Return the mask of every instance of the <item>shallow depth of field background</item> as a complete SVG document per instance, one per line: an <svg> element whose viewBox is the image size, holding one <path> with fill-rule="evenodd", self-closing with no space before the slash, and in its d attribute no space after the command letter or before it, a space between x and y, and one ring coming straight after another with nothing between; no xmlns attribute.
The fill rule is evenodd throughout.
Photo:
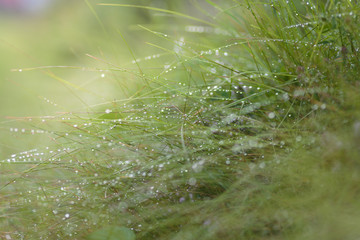
<svg viewBox="0 0 360 240"><path fill-rule="evenodd" d="M154 35L141 29L137 24L146 26L154 23L152 14L142 9L105 7L96 5L99 1L54 1L41 7L42 0L34 0L40 7L28 9L25 5L21 8L3 3L0 12L0 53L0 119L1 123L0 146L0 158L4 159L10 154L23 151L25 147L29 149L49 140L48 137L32 133L29 127L23 129L13 126L11 122L20 120L29 121L33 118L56 115L63 113L81 111L93 112L99 110L96 105L127 97L122 84L122 80L128 84L132 81L131 76L121 77L101 72L102 69L117 67L137 70L136 66L132 64L133 58L129 51L129 46L139 60L160 51L145 44L145 41L158 40ZM151 5L160 8L184 7L187 3L176 1L152 1ZM163 19L167 21L162 24L159 15L155 17L158 25L168 24L168 18ZM149 1L129 1L125 3L136 4L149 3ZM170 29L172 33L181 29ZM147 63L147 68L151 68L151 64ZM120 36L123 35L127 43ZM175 18L170 21L179 21ZM119 1L106 1L110 3ZM152 64L157 62L153 59Z"/></svg>

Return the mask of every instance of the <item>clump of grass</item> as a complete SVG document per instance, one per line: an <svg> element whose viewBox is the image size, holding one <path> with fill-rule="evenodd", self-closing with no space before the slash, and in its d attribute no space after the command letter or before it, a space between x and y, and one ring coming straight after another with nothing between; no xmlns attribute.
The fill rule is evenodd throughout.
<svg viewBox="0 0 360 240"><path fill-rule="evenodd" d="M208 25L184 27L183 37L174 36L166 27L161 32L142 26L142 30L155 34L161 43L148 43L159 51L148 59L157 58L160 69L151 69L136 58L133 63L139 71L127 71L137 83L131 85L129 98L101 104L97 113L55 116L51 121L67 125L51 131L55 144L46 148L16 154L1 164L15 166L18 172L7 175L8 181L2 188L2 197L8 205L3 211L2 225L13 237L24 238L58 239L67 238L82 239L95 230L111 225L124 226L132 229L139 239L322 239L334 238L351 239L359 235L358 195L359 165L357 161L360 150L357 143L360 135L359 118L359 60L358 4L349 1L339 2L330 0L313 2L293 1L262 2L241 1L221 2L207 1L208 7L216 10L217 14L209 16L211 20L199 20L180 13L166 10L160 11L183 17ZM115 67L105 71L115 74L124 71ZM115 7L130 7L117 4L111 4ZM159 11L155 8L143 7L150 10Z"/></svg>

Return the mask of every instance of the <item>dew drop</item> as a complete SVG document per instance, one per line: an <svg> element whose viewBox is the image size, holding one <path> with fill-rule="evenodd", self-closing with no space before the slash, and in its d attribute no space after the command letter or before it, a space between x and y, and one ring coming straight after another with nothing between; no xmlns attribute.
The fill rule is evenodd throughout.
<svg viewBox="0 0 360 240"><path fill-rule="evenodd" d="M268 115L269 118L272 119L275 117L275 113L274 112L270 112Z"/></svg>
<svg viewBox="0 0 360 240"><path fill-rule="evenodd" d="M194 186L195 185L197 181L196 182L196 178L192 177L193 178L190 178L188 182L190 186L191 185Z"/></svg>

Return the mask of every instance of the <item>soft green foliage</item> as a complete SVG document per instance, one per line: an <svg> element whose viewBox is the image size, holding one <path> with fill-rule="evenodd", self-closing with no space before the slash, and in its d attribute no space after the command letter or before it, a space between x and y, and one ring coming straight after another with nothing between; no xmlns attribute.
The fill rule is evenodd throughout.
<svg viewBox="0 0 360 240"><path fill-rule="evenodd" d="M88 240L135 240L135 235L130 229L122 227L111 226L96 231L94 232L88 236L87 237Z"/></svg>
<svg viewBox="0 0 360 240"><path fill-rule="evenodd" d="M2 166L12 166L13 172L2 177L1 200L7 205L1 209L1 228L15 238L34 239L83 239L100 229L115 225L131 228L139 239L353 239L360 237L359 171L360 167L360 111L359 12L358 1L208 1L190 1L197 10L193 15L184 14L180 4L173 9L136 5L136 9L165 14L172 22L167 26L154 15L151 24L136 26L148 36L146 45L156 50L147 57L140 54L123 31L117 30L118 37L134 59L127 65L115 64L97 55L91 57L101 65L91 73L113 78L123 91L114 101L105 100L89 107L84 112L73 112L32 120L32 124L50 135L53 143L45 147L17 154L2 162ZM105 4L94 6L87 2L106 32L106 26L96 12L97 8L119 9L135 7L122 4ZM63 82L76 90L72 83Z"/></svg>

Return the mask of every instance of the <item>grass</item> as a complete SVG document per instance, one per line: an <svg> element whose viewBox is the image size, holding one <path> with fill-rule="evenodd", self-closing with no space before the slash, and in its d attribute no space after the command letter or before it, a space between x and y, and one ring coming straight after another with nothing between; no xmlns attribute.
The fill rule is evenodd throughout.
<svg viewBox="0 0 360 240"><path fill-rule="evenodd" d="M172 25L165 25L155 16L152 24L143 24L137 27L148 37L146 45L155 50L150 56L138 58L139 50L130 45L131 39L120 30L116 33L132 58L128 64L116 64L99 54L90 56L101 66L88 73L111 76L122 90L120 96L114 100L104 99L98 103L89 105L82 111L73 111L32 120L30 124L34 131L42 131L51 138L51 143L25 152L15 154L2 162L1 210L1 234L16 239L86 239L90 233L113 226L121 226L131 229L138 239L356 239L360 236L359 193L359 161L360 116L359 71L359 7L356 1L258 1L192 1L204 16L189 16L179 9L161 10L157 7L136 5L136 9L140 9L169 14L165 17L173 20ZM16 134L30 125L27 118L12 124L12 131ZM97 9L121 9L130 5L111 4L92 6L95 16ZM65 82L71 90L82 90L72 83Z"/></svg>

